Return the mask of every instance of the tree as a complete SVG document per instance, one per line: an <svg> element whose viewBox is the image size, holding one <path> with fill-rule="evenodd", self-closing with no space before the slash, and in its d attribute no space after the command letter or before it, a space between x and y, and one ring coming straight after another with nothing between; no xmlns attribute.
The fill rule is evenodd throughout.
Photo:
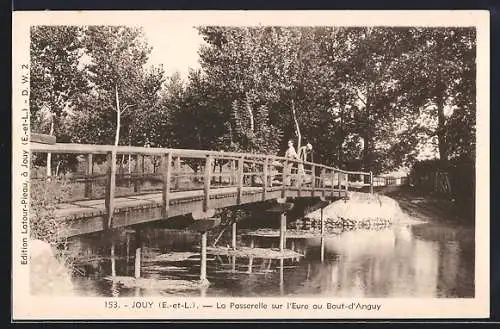
<svg viewBox="0 0 500 329"><path fill-rule="evenodd" d="M32 130L37 132L46 133L57 136L59 140L66 140L71 133L65 130L65 123L66 117L74 107L78 105L79 95L88 89L81 69L79 65L82 54L81 47L81 28L73 26L33 26L31 32L30 55L31 59L30 74L30 114ZM52 158L50 153L47 153L47 176L51 176L52 172L51 167Z"/></svg>
<svg viewBox="0 0 500 329"><path fill-rule="evenodd" d="M119 144L122 125L129 126L131 122L128 117L132 109L137 110L140 106L140 100L144 101L149 95L144 95L143 91L145 73L144 68L151 50L144 38L142 29L122 26L89 26L85 31L84 41L86 49L86 53L91 61L86 66L93 89L100 99L99 106L101 112L114 110L116 119L114 143L115 147ZM153 76L159 72L152 72Z"/></svg>
<svg viewBox="0 0 500 329"><path fill-rule="evenodd" d="M414 41L418 44L409 55L408 76L407 84L412 86L409 90L412 97L413 104L436 121L436 128L427 132L429 137L436 136L438 141L439 157L445 162L451 157L465 156L474 159L475 149L475 118L476 112L475 103L476 91L475 87L476 33L474 28L436 28L432 29L416 28L411 30Z"/></svg>

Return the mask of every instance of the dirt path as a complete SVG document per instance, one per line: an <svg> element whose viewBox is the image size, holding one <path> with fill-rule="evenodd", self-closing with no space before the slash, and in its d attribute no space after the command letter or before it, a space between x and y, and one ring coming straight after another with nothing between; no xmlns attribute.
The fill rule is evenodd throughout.
<svg viewBox="0 0 500 329"><path fill-rule="evenodd" d="M402 209L410 215L430 222L439 223L445 223L457 225L470 226L474 226L474 218L470 218L458 209L457 205L450 200L440 199L430 196L422 196L413 191L409 190L408 187L398 186L392 186L388 187L384 187L376 192L390 197L396 200Z"/></svg>

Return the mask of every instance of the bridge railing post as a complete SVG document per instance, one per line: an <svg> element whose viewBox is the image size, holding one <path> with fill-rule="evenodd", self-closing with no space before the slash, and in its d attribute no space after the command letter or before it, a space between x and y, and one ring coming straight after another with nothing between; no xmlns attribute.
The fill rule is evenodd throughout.
<svg viewBox="0 0 500 329"><path fill-rule="evenodd" d="M346 196L347 198L349 187L349 174L347 173L345 173L345 188Z"/></svg>
<svg viewBox="0 0 500 329"><path fill-rule="evenodd" d="M161 154L161 168L163 181L162 198L162 213L164 218L166 218L169 209L170 197L171 178L171 174L172 170L171 169L172 155L169 151L167 154Z"/></svg>
<svg viewBox="0 0 500 329"><path fill-rule="evenodd" d="M305 174L305 168L303 163L298 163L297 166L296 185L298 189L298 197L302 196L301 195L303 182L303 178Z"/></svg>
<svg viewBox="0 0 500 329"><path fill-rule="evenodd" d="M181 168L181 160L180 156L176 156L175 159L174 165L175 175L175 184L174 188L175 190L179 190L180 186Z"/></svg>
<svg viewBox="0 0 500 329"><path fill-rule="evenodd" d="M325 186L325 182L326 172L325 168L322 168L321 171L320 176L321 183L320 181L321 189L321 194L323 198L326 196Z"/></svg>
<svg viewBox="0 0 500 329"><path fill-rule="evenodd" d="M268 180L269 172L268 174L269 166L269 159L267 156L264 160L263 169L263 196L262 198L264 202L267 198L267 194Z"/></svg>
<svg viewBox="0 0 500 329"><path fill-rule="evenodd" d="M213 157L209 155L206 158L205 162L204 183L204 196L203 207L203 211L208 211L209 207L210 192L211 172L212 169Z"/></svg>
<svg viewBox="0 0 500 329"><path fill-rule="evenodd" d="M137 177L134 180L134 192L140 192L141 185L141 181L142 175L144 172L144 167L143 169L144 162L144 158L142 155L139 154L136 156L136 160L135 169Z"/></svg>
<svg viewBox="0 0 500 329"><path fill-rule="evenodd" d="M338 195L340 199L341 197L342 189L341 182L342 184L343 173L339 171L338 174Z"/></svg>
<svg viewBox="0 0 500 329"><path fill-rule="evenodd" d="M237 204L241 204L242 200L243 181L244 179L244 158L242 155L238 160L237 185Z"/></svg>
<svg viewBox="0 0 500 329"><path fill-rule="evenodd" d="M291 175L289 179L289 177L291 170L288 160L285 160L283 164L282 177L282 198L285 198L286 196L287 186L290 185L291 187Z"/></svg>
<svg viewBox="0 0 500 329"><path fill-rule="evenodd" d="M108 173L107 178L105 200L105 205L107 216L107 221L105 229L112 228L112 222L114 210L116 179L116 155L117 157L116 149L107 153Z"/></svg>
<svg viewBox="0 0 500 329"><path fill-rule="evenodd" d="M93 154L89 153L87 156L86 176L85 183L85 189L84 196L87 197L91 197L92 193L93 183L92 174L93 176Z"/></svg>
<svg viewBox="0 0 500 329"><path fill-rule="evenodd" d="M334 192L335 186L334 182L335 174L335 170L332 170L331 175L331 195L332 199L334 196Z"/></svg>
<svg viewBox="0 0 500 329"><path fill-rule="evenodd" d="M312 194L313 198L315 196L316 182L316 172L315 174L316 169L315 165L312 165L311 168L311 174L312 190Z"/></svg>
<svg viewBox="0 0 500 329"><path fill-rule="evenodd" d="M373 194L373 174L371 170L370 173L370 194Z"/></svg>

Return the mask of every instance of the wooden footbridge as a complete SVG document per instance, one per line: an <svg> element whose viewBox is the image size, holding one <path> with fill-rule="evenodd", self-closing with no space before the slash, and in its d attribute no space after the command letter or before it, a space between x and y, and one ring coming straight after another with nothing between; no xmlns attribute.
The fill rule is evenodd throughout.
<svg viewBox="0 0 500 329"><path fill-rule="evenodd" d="M60 143L48 143L31 138L30 149L32 154L43 156L45 152L54 155L77 155L85 160L85 174L67 178L67 183L74 188L72 199L56 204L55 217L63 223L64 230L60 235L68 237L126 227L134 228L138 238L140 234L140 224L162 221L181 215L191 215L195 229L201 233L201 281L206 280L206 256L207 230L218 224L214 217L216 209L271 200L277 200L269 211L281 214L280 227L280 251L285 249L286 213L296 198L315 198L325 206L330 201L347 197L350 186L367 187L373 192L373 173L348 171L320 164L270 155L215 151L141 147ZM128 163L135 161L133 171L125 173L117 163L121 155L122 160L128 157ZM140 276L141 241L136 247L136 277ZM236 248L236 223L232 223L233 248ZM154 164L152 172L145 171L145 159ZM94 168L100 163L105 172L94 172ZM44 184L44 178L31 177L32 181ZM114 260L114 242L111 241L111 255ZM112 275L116 274L112 260ZM147 180L151 186L145 187Z"/></svg>
<svg viewBox="0 0 500 329"><path fill-rule="evenodd" d="M102 145L70 144L63 143L47 144L31 142L31 153L72 154L85 155L87 159L87 169L85 175L70 179L69 184L84 184L84 196L58 204L55 216L68 224L65 236L72 236L166 219L181 215L192 214L193 219L200 220L210 218L215 209L270 200L282 200L288 198L315 198L333 200L346 197L349 187L349 175L372 175L368 173L347 171L315 163L306 162L268 155L197 150L154 148ZM119 155L135 155L136 163L140 164L147 157L159 159L159 171L146 174L139 164L132 174L117 174L117 159ZM93 158L97 155L107 155L107 172L103 175L94 175L93 170L94 163ZM134 191L121 193L117 184L125 181L134 182ZM104 195L93 194L93 187L99 180L105 183ZM156 189L140 190L140 184L146 180L159 183ZM197 171L186 171L185 162L201 169ZM219 172L215 171L217 163L223 169Z"/></svg>

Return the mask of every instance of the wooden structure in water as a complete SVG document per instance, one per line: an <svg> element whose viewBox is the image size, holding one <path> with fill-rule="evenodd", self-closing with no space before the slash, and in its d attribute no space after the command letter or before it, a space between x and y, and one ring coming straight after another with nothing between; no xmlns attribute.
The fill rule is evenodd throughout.
<svg viewBox="0 0 500 329"><path fill-rule="evenodd" d="M46 142L43 138L30 143L31 153L71 154L86 157L86 174L68 180L69 184L84 185L82 198L58 204L55 215L66 229L61 234L68 237L102 231L106 233L118 228L132 228L136 230L135 277L140 277L141 255L140 225L167 220L180 215L188 215L195 221L194 228L200 233L201 255L200 281L206 281L207 231L220 223L215 217L216 209L271 200L277 200L270 211L280 217L280 251L285 251L286 214L296 198L311 198L324 203L347 197L350 184L349 177L359 176L368 177L369 183L365 184L373 192L373 173L348 171L316 163L308 162L271 155L215 151L123 146L75 144ZM136 160L135 172L125 174L117 172L117 159L120 154ZM141 165L146 157L159 161L159 170L152 173L146 173ZM94 175L95 160L97 156L106 157L106 175ZM146 180L158 182L157 190L141 191L140 185ZM125 180L135 189L124 193L117 187ZM104 193L96 196L95 188L98 181L104 182ZM236 222L232 227L233 240L232 245L236 249ZM115 252L114 243L111 238L110 245L112 264ZM187 166L198 170L185 171ZM299 165L305 170L298 174ZM222 169L217 173L216 164ZM112 265L112 276L116 268Z"/></svg>

